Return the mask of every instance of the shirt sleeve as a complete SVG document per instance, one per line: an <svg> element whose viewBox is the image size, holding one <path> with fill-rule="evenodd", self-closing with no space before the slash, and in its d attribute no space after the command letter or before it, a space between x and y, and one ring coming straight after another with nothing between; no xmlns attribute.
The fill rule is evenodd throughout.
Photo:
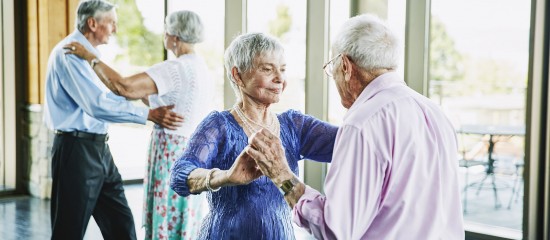
<svg viewBox="0 0 550 240"><path fill-rule="evenodd" d="M175 192L181 196L187 196L191 194L187 182L190 173L197 168L211 168L213 159L218 155L219 149L219 145L225 140L225 131L223 118L219 112L213 111L199 125L189 140L188 145L181 158L176 161L172 168L170 186Z"/></svg>
<svg viewBox="0 0 550 240"><path fill-rule="evenodd" d="M325 184L325 197L313 189L307 187L305 192L293 209L293 220L297 225L306 229L319 239L361 239L372 222L380 204L381 193L386 167L379 163L372 145L372 140L365 137L361 130L351 126L344 126L340 131L334 151L333 161L328 172Z"/></svg>
<svg viewBox="0 0 550 240"><path fill-rule="evenodd" d="M322 162L330 162L332 158L335 139L338 131L338 127L308 115L303 114L297 111L291 111L291 117L298 135L300 143L300 154L306 158Z"/></svg>
<svg viewBox="0 0 550 240"><path fill-rule="evenodd" d="M161 96L173 90L170 86L175 86L174 82L179 82L180 77L175 64L170 61L166 61L159 63L155 64L145 71L153 80L156 85L158 91L158 95Z"/></svg>
<svg viewBox="0 0 550 240"><path fill-rule="evenodd" d="M145 124L148 116L148 108L144 107L137 107L125 99L110 92L106 88L102 89L98 78L88 64L83 60L71 54L60 53L59 57L63 66L59 66L67 71L66 77L60 79L62 87L75 102L80 107L89 115L97 119L109 122L129 122Z"/></svg>

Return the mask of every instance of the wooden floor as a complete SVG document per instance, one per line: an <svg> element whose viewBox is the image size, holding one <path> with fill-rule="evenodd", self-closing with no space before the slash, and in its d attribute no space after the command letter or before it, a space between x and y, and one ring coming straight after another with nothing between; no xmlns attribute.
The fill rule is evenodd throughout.
<svg viewBox="0 0 550 240"><path fill-rule="evenodd" d="M0 240L43 240L50 239L51 235L50 222L50 201L37 199L32 197L18 197L0 200ZM136 224L137 239L144 239L144 232L141 227L142 219L141 221L142 207L143 189L141 184L125 185L125 192L131 209L134 215L134 221ZM103 239L99 229L92 217L90 221L84 240L99 240ZM308 240L315 239L302 229L295 228L297 240Z"/></svg>

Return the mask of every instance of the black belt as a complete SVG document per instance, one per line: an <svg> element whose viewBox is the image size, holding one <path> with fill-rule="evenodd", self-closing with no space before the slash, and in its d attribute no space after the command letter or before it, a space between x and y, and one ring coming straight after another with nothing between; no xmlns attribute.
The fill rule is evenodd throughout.
<svg viewBox="0 0 550 240"><path fill-rule="evenodd" d="M68 132L56 130L55 133L55 134L60 135L70 136L79 138L86 139L94 141L107 141L109 138L108 134L100 134L90 133L78 131L74 131Z"/></svg>

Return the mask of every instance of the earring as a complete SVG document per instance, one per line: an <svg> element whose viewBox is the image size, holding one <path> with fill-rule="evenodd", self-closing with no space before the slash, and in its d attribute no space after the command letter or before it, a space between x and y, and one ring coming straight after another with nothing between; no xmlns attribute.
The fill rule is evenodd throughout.
<svg viewBox="0 0 550 240"><path fill-rule="evenodd" d="M173 46L175 49L177 46L177 45L174 41Z"/></svg>

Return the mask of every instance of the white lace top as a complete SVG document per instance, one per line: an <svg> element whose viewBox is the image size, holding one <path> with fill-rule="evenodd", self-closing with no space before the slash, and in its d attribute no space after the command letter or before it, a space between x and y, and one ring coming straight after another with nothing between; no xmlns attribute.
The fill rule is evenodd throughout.
<svg viewBox="0 0 550 240"><path fill-rule="evenodd" d="M174 112L181 114L184 118L184 124L176 130L163 129L167 133L177 134L188 137L192 134L196 127L209 112L213 110L210 103L211 99L209 95L210 90L213 86L212 81L204 60L196 54L185 54L176 59L169 60L156 64L149 68L146 72L154 81L158 90L158 94L149 96L149 104L151 108L156 108L160 106L175 105Z"/></svg>

